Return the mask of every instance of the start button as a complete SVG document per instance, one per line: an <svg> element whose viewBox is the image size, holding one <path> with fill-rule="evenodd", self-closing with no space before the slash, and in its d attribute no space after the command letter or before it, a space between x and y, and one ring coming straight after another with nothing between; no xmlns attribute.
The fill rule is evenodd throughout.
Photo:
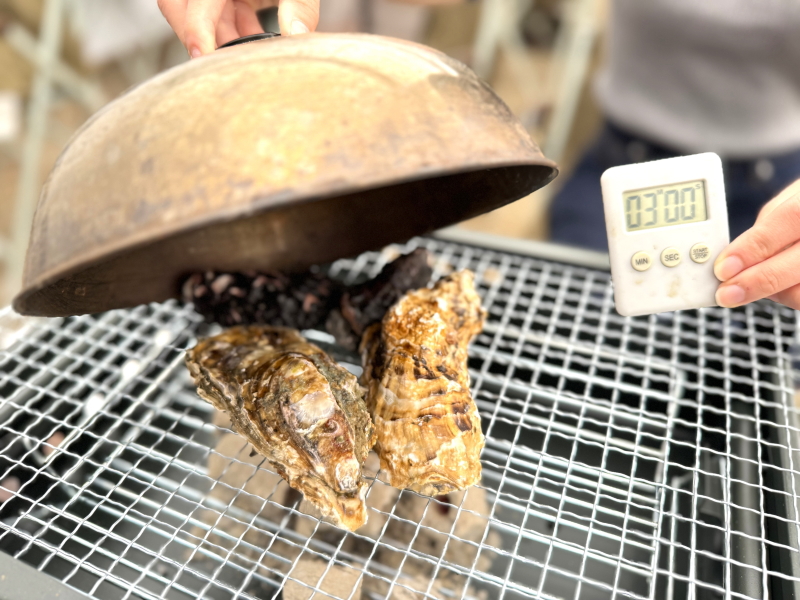
<svg viewBox="0 0 800 600"><path fill-rule="evenodd" d="M696 263L704 263L709 260L711 254L709 246L705 243L700 242L694 245L690 250L690 255L692 260Z"/></svg>

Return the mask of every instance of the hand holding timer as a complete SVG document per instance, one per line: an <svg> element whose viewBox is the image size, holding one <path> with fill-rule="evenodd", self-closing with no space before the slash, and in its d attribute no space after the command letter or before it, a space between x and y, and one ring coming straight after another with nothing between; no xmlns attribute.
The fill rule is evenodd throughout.
<svg viewBox="0 0 800 600"><path fill-rule="evenodd" d="M699 154L611 168L604 172L601 181L616 309L622 316L635 316L670 311L716 306L715 293L719 283L713 272L714 260L729 243L729 230L721 159L714 153Z"/></svg>

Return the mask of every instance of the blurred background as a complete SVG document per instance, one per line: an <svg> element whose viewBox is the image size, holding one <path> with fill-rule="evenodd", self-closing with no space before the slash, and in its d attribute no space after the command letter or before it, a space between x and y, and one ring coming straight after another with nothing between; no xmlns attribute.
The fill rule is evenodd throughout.
<svg viewBox="0 0 800 600"><path fill-rule="evenodd" d="M18 288L29 228L42 183L67 141L88 117L132 86L189 58L161 15L155 0L0 0L0 306L8 304ZM427 6L384 0L322 0L319 31L361 31L418 41L438 49L471 66L517 114L548 157L560 163L561 175L553 184L531 196L499 210L462 224L464 228L519 238L546 240L548 202L602 122L591 92L592 75L601 62L608 0L478 0ZM278 30L274 9L259 14L266 30Z"/></svg>

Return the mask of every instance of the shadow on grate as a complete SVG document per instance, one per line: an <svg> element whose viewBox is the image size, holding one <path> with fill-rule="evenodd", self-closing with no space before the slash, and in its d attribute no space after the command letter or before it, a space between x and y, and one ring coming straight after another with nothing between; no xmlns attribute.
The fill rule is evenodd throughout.
<svg viewBox="0 0 800 600"><path fill-rule="evenodd" d="M172 302L92 316L37 322L0 359L0 549L96 598L230 599L361 598L685 598L787 596L799 581L798 556L796 411L791 403L790 347L798 331L796 314L762 304L735 311L712 309L624 320L615 313L608 273L426 238L331 265L331 273L351 283L372 275L399 253L423 243L436 255L436 277L461 268L473 268L490 320L471 346L469 368L486 438L483 484L465 492L432 499L385 485L373 454L367 463L369 522L355 534L332 529L229 428L225 418L196 396L183 366L183 351L207 330L189 308ZM357 374L357 357L344 354L318 331L307 334Z"/></svg>

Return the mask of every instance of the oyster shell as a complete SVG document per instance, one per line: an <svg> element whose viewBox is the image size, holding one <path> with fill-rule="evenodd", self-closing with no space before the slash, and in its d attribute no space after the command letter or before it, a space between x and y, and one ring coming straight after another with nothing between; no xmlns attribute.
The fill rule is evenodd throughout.
<svg viewBox="0 0 800 600"><path fill-rule="evenodd" d="M381 323L368 328L361 343L364 371L361 382L367 387L367 405L372 416L377 436L376 450L390 485L430 495L440 495L463 489L478 482L481 474L480 453L485 443L477 408L470 394L467 364L467 346L472 337L482 329L486 314L474 287L474 275L466 269L443 278L431 289L422 289L407 293L386 314Z"/></svg>
<svg viewBox="0 0 800 600"><path fill-rule="evenodd" d="M198 388L198 394L220 410L228 411L233 429L247 439L254 447L291 486L301 492L336 526L353 531L367 521L365 497L367 485L362 476L362 466L374 441L374 430L363 400L363 393L355 377L337 364L319 348L307 342L296 330L269 326L241 326L229 329L218 335L201 341L187 353L186 362Z"/></svg>

